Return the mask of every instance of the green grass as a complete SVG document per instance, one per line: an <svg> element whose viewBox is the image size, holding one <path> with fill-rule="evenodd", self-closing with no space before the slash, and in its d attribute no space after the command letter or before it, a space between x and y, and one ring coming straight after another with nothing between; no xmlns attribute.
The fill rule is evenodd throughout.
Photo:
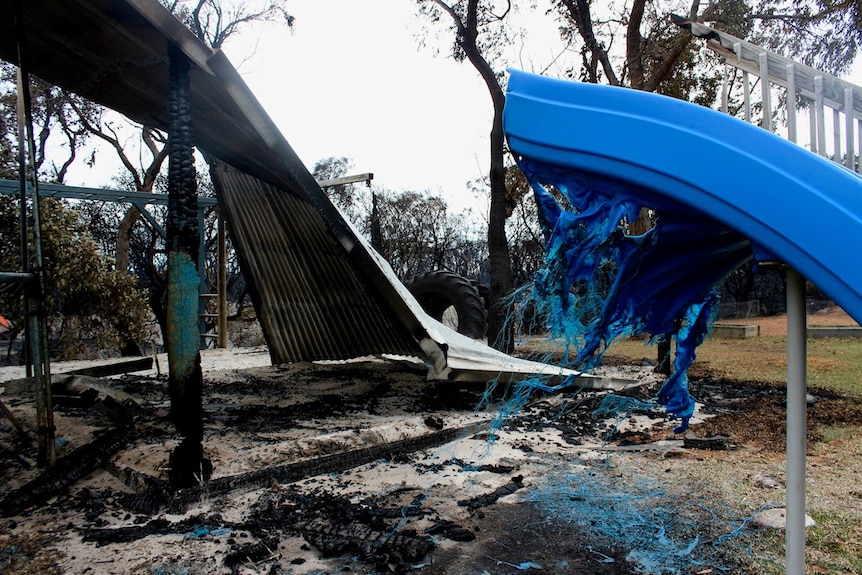
<svg viewBox="0 0 862 575"><path fill-rule="evenodd" d="M843 441L853 437L862 436L862 425L831 425L829 426L822 426L819 431L820 433L820 441L826 443L834 441Z"/></svg>
<svg viewBox="0 0 862 575"><path fill-rule="evenodd" d="M758 336L746 339L708 338L698 349L694 369L695 373L699 368L709 370L713 375L732 379L780 383L786 382L787 366L787 345L785 337ZM844 394L862 396L862 338L818 338L808 340L808 384L812 387L823 388ZM646 345L641 341L629 339L613 343L607 353L607 357L638 363L644 358L655 360L657 355L656 345Z"/></svg>
<svg viewBox="0 0 862 575"><path fill-rule="evenodd" d="M862 520L850 518L831 513L814 513L815 526L807 530L807 546L806 555L808 564L813 563L827 569L829 573L862 573L862 541L859 536L862 532Z"/></svg>

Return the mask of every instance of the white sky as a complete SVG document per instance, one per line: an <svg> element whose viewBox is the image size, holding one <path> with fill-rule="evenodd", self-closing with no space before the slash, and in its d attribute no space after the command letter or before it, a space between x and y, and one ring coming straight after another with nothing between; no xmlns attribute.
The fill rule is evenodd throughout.
<svg viewBox="0 0 862 575"><path fill-rule="evenodd" d="M408 0L376 0L367 3L354 0L288 0L287 7L296 20L293 31L276 24L248 26L242 36L229 40L223 50L309 170L322 158L345 156L355 161L352 173L374 172L374 184L397 190L428 190L445 198L452 208L472 208L485 213L487 200L474 198L465 183L487 175L492 110L490 97L476 70L468 62L458 63L447 57L450 35L435 43L443 47L439 55L417 45L424 24L416 16L415 2ZM114 171L104 172L113 152L105 148L96 171L79 166L66 178L69 185L105 185ZM547 31L536 34L558 41L555 26L549 18L538 18ZM547 52L538 66L544 66L554 58ZM531 63L520 61L518 67L531 69Z"/></svg>
<svg viewBox="0 0 862 575"><path fill-rule="evenodd" d="M468 62L458 63L446 56L451 37L445 35L439 42L431 37L427 43L441 45L441 53L435 56L431 48L419 48L418 36L424 25L416 16L415 3L409 0L377 0L368 3L351 0L289 0L288 9L296 18L294 31L288 32L270 26L255 50L251 42L255 31L226 46L224 50L309 170L320 158L343 156L354 160L354 173L374 172L374 183L395 190L429 190L443 196L454 207L473 205L484 211L484 203L473 198L465 183L487 175L489 137L492 115L490 95L475 69Z"/></svg>
<svg viewBox="0 0 862 575"><path fill-rule="evenodd" d="M243 40L225 46L226 53L308 168L323 157L342 156L354 159L356 172L374 172L376 184L394 188L462 190L465 181L482 173L477 145L489 129L490 100L472 68L434 57L427 51L419 52L412 31L411 4L403 0L377 0L373 3L336 0L290 0L289 9L297 18L293 33L270 29L250 60L241 62L253 47Z"/></svg>
<svg viewBox="0 0 862 575"><path fill-rule="evenodd" d="M410 0L376 0L367 3L354 0L288 0L288 10L297 18L292 32L277 24L247 27L243 36L229 40L225 52L309 170L320 158L343 156L354 160L353 173L374 172L374 183L394 190L429 190L444 197L454 209L473 208L483 215L487 203L470 195L465 182L485 176L488 164L488 137L492 114L490 97L476 70L467 62L459 64L446 56L450 38L445 33L440 40L427 39L442 48L436 57L430 48L419 48L417 37L424 25L415 15L415 3ZM561 46L553 19L540 10L519 15L530 20L531 35L514 48L512 66L536 72L552 63ZM115 171L98 175L85 168L78 168L66 179L69 185L105 185ZM99 165L104 167L113 151L103 150ZM862 78L862 66L857 66L856 79Z"/></svg>

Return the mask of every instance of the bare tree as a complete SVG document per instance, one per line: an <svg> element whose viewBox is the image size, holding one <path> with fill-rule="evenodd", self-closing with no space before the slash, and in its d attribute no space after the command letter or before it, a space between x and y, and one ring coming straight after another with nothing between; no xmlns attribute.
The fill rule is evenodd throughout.
<svg viewBox="0 0 862 575"><path fill-rule="evenodd" d="M390 264L400 279L407 280L418 274L434 270L446 269L468 278L476 278L486 253L482 246L475 246L480 242L464 216L451 213L446 203L442 198L425 193L410 191L396 192L378 188L373 191L377 206L376 215L369 214L363 224L363 232L373 234L375 223L379 228L379 245L375 247Z"/></svg>
<svg viewBox="0 0 862 575"><path fill-rule="evenodd" d="M295 19L287 10L285 0L195 0L190 3L185 0L162 0L163 4L173 13L178 16L195 35L212 48L219 49L230 38L240 32L242 28L250 24L266 22L282 23L289 28L294 25Z"/></svg>
<svg viewBox="0 0 862 575"><path fill-rule="evenodd" d="M358 223L365 219L369 210L369 199L363 186L355 184L342 184L329 187L324 190L332 202L347 216L354 222ZM350 158L342 157L327 157L316 162L312 169L312 175L317 181L336 179L346 176L355 164Z"/></svg>
<svg viewBox="0 0 862 575"><path fill-rule="evenodd" d="M156 182L168 153L166 134L154 128L139 124L132 123L133 130L139 134L140 146L130 147L121 129L109 118L111 113L101 107L99 113L90 119L80 118L87 132L106 143L113 149L124 168L124 175L120 179L131 184L132 189L137 192L152 193ZM127 210L119 223L115 256L116 269L126 272L130 271L130 245L132 230L141 217L140 211L134 206ZM131 156L132 150L138 151L138 163ZM142 154L144 149L148 155Z"/></svg>
<svg viewBox="0 0 862 575"><path fill-rule="evenodd" d="M180 19L203 41L214 48L219 48L246 25L262 22L271 22L281 18L290 27L294 18L287 13L282 0L239 1L225 0L197 0L192 7L177 0L164 1L165 6ZM89 119L79 113L82 122L88 133L107 143L115 152L134 185L134 191L150 193L168 155L166 134L151 126L133 123L133 129L140 136L137 146L130 146L126 137L114 122L109 119L110 114L102 108L97 114L91 115ZM117 269L128 271L130 263L129 249L132 231L142 214L133 206L125 212L118 230L116 260ZM137 152L140 160L135 162L132 156Z"/></svg>
<svg viewBox="0 0 862 575"><path fill-rule="evenodd" d="M511 324L507 322L504 298L512 291L514 284L505 224L510 212L507 208L504 156L506 150L502 120L505 101L502 73L494 69L493 63L498 61L499 51L506 42L506 29L504 24L513 7L511 0L502 1L460 0L453 2L438 0L417 0L419 13L433 22L447 21L453 34L452 57L459 62L467 60L474 66L488 89L494 112L490 133L489 158L490 208L488 218L488 254L490 269L490 310L488 322L488 339L500 350L511 352L514 345Z"/></svg>
<svg viewBox="0 0 862 575"><path fill-rule="evenodd" d="M123 167L123 172L114 179L124 188L146 193L153 192L168 156L167 135L154 127L117 118L113 113L104 108L76 98L71 103L83 132L104 142L115 152ZM198 0L192 6L174 0L163 3L203 41L215 48L219 48L244 27L256 23L282 20L290 27L294 19L286 12L284 0L252 0L235 2L231 0ZM147 229L137 240L139 251L133 255L131 248L136 227L141 218L141 213L135 206L125 211L119 223L117 234L115 257L116 269L126 272L136 271L145 275L150 286L153 310L164 328L164 311L161 304L161 294L164 290L161 279L158 244L160 240ZM130 130L137 137L129 137ZM95 155L90 161L95 162Z"/></svg>
<svg viewBox="0 0 862 575"><path fill-rule="evenodd" d="M30 91L32 100L35 140L35 157L30 160L39 178L59 183L63 182L70 166L79 159L78 155L86 142L88 135L84 124L98 114L98 107L91 103L65 90L60 89L35 77L30 77ZM0 168L7 177L13 177L18 173L17 156L17 68L11 64L0 61L0 129L3 135L0 144ZM84 161L91 162L95 161L91 156ZM54 161L58 157L63 159Z"/></svg>
<svg viewBox="0 0 862 575"><path fill-rule="evenodd" d="M510 213L507 223L507 236L509 240L514 281L516 287L533 281L535 274L543 265L545 243L537 205L529 181L517 166L512 165L506 168L506 177L507 197Z"/></svg>

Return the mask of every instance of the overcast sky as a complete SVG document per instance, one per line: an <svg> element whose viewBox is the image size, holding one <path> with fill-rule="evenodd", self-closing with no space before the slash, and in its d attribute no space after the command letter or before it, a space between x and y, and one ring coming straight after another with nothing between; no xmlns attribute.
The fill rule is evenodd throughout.
<svg viewBox="0 0 862 575"><path fill-rule="evenodd" d="M353 173L374 172L374 183L395 190L428 190L441 195L455 208L474 208L484 213L487 204L469 194L466 183L487 174L489 138L492 113L490 95L470 63L457 63L445 55L449 37L439 41L429 36L428 43L444 47L438 56L429 48L418 48L417 35L422 33L424 23L415 16L415 3L410 0L376 0L367 3L354 0L289 0L287 6L296 19L293 31L274 25L247 27L241 37L230 40L224 51L307 167L326 157L343 156L354 160ZM534 72L549 66L562 48L554 21L540 10L518 15L529 23L530 34L513 49L512 66ZM72 185L107 185L109 176L97 176L80 167L66 181ZM853 74L859 84L862 74ZM104 159L113 153L106 149ZM562 75L558 68L551 75Z"/></svg>
<svg viewBox="0 0 862 575"><path fill-rule="evenodd" d="M442 195L453 205L477 205L467 190L466 182L486 175L492 111L490 95L475 69L468 63L456 63L443 52L436 56L430 48L419 49L417 37L424 24L415 17L415 4L408 0L377 0L368 3L351 0L289 0L289 10L297 18L292 33L270 28L255 49L250 33L224 50L309 170L321 158L341 155L355 160L354 173L374 172L374 183L396 190L428 190ZM547 31L556 36L551 22Z"/></svg>

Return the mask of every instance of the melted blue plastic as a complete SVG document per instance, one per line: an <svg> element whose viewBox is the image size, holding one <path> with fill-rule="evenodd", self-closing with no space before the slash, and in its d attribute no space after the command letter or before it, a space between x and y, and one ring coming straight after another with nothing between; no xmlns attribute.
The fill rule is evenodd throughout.
<svg viewBox="0 0 862 575"><path fill-rule="evenodd" d="M728 509L715 512L702 506L700 500L691 497L682 489L667 485L647 476L629 472L604 473L598 470L571 468L561 465L530 489L531 500L557 520L582 527L596 546L611 544L628 551L625 559L638 565L642 573L659 574L701 573L707 565L715 571L730 571L724 565L722 546L732 539L744 536L749 519L737 516ZM591 549L597 562L614 562L613 558Z"/></svg>
<svg viewBox="0 0 862 575"><path fill-rule="evenodd" d="M654 340L673 337L676 345L674 371L659 391L656 399L671 414L683 420L675 432L685 432L696 403L688 391L687 371L696 357L695 351L708 333L718 299L714 286L727 274L752 256L749 241L706 216L675 204L659 206L656 225L643 235L628 235L625 223L636 221L642 205L624 183L602 179L525 160L520 166L532 183L546 235L546 265L536 276L534 298L542 303L552 335L576 342L577 354L573 362L585 370L596 366L613 340L620 337L647 334Z"/></svg>

